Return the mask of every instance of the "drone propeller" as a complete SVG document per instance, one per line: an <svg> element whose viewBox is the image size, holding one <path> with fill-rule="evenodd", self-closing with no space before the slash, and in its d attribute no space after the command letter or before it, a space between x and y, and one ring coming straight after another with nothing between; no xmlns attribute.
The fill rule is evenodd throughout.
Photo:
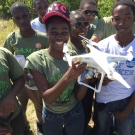
<svg viewBox="0 0 135 135"><path fill-rule="evenodd" d="M89 44L89 45L96 46L97 46L97 43L91 40L86 38L81 35L78 35L81 37L86 40Z"/></svg>
<svg viewBox="0 0 135 135"><path fill-rule="evenodd" d="M126 87L129 88L131 88L127 83L122 77L119 73L115 72L113 72L113 78L118 81Z"/></svg>

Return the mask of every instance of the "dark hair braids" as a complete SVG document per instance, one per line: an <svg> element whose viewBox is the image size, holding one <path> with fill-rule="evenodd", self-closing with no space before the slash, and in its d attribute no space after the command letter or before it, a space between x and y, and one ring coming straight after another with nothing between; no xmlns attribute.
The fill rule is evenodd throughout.
<svg viewBox="0 0 135 135"><path fill-rule="evenodd" d="M70 20L74 19L76 15L81 15L85 17L85 16L81 11L77 10L73 11L71 11L70 14Z"/></svg>

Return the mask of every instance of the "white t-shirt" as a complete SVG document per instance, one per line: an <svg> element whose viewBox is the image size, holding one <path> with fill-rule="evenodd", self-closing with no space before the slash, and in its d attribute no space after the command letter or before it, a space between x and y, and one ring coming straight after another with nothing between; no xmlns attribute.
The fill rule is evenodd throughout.
<svg viewBox="0 0 135 135"><path fill-rule="evenodd" d="M103 40L98 43L98 49L103 52L105 52L111 54L126 56L128 52L129 49L132 50L133 56L133 60L131 61L123 61L117 62L116 70L125 80L130 86L132 88L127 88L119 82L116 80L108 83L110 84L103 86L102 85L101 92L96 94L96 101L102 103L106 103L118 100L123 99L130 96L135 90L135 39L128 45L126 47L122 48L116 41L114 37L114 35L111 36Z"/></svg>
<svg viewBox="0 0 135 135"><path fill-rule="evenodd" d="M41 32L46 33L46 29L44 24L43 24L39 21L39 17L35 18L35 19L31 21L31 27L35 30L37 30Z"/></svg>

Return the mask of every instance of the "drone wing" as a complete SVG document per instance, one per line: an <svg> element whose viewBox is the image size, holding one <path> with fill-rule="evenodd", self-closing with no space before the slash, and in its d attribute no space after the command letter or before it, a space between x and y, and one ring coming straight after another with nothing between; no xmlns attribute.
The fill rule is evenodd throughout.
<svg viewBox="0 0 135 135"><path fill-rule="evenodd" d="M86 42L89 44L87 45L96 46L99 45L95 42L89 39L88 39L85 37L81 35L78 36L82 37L85 41L86 39Z"/></svg>
<svg viewBox="0 0 135 135"><path fill-rule="evenodd" d="M119 73L115 72L113 72L113 78L118 81L126 87L129 88L131 88L127 83L122 77Z"/></svg>
<svg viewBox="0 0 135 135"><path fill-rule="evenodd" d="M116 62L120 61L127 60L131 61L133 58L133 56L131 52L130 52L126 55L128 56L123 56L110 54L106 54L106 56L108 63L112 62Z"/></svg>

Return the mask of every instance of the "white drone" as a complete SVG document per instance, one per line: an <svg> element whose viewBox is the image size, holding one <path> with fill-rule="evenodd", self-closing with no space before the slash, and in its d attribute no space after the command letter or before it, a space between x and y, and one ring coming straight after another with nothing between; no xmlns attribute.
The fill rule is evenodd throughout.
<svg viewBox="0 0 135 135"><path fill-rule="evenodd" d="M123 56L110 54L102 52L96 49L93 45L97 45L98 44L92 41L87 39L88 42L89 40L89 44L85 45L90 49L90 53L85 54L81 55L71 56L69 55L67 46L68 45L64 44L63 53L64 51L66 59L68 62L70 67L71 65L72 67L72 61L78 61L82 63L87 63L87 66L88 72L85 76L86 78L90 78L94 76L97 73L101 73L101 80L99 82L97 89L86 84L82 82L81 81L81 74L78 78L78 83L90 88L97 92L100 92L103 81L105 74L111 80L116 80L123 84L125 87L130 88L130 87L127 83L117 71L116 73L115 66L116 68L116 64L115 62L126 60L127 60L131 61L133 58L133 54L132 56L131 50L129 50L127 56Z"/></svg>

